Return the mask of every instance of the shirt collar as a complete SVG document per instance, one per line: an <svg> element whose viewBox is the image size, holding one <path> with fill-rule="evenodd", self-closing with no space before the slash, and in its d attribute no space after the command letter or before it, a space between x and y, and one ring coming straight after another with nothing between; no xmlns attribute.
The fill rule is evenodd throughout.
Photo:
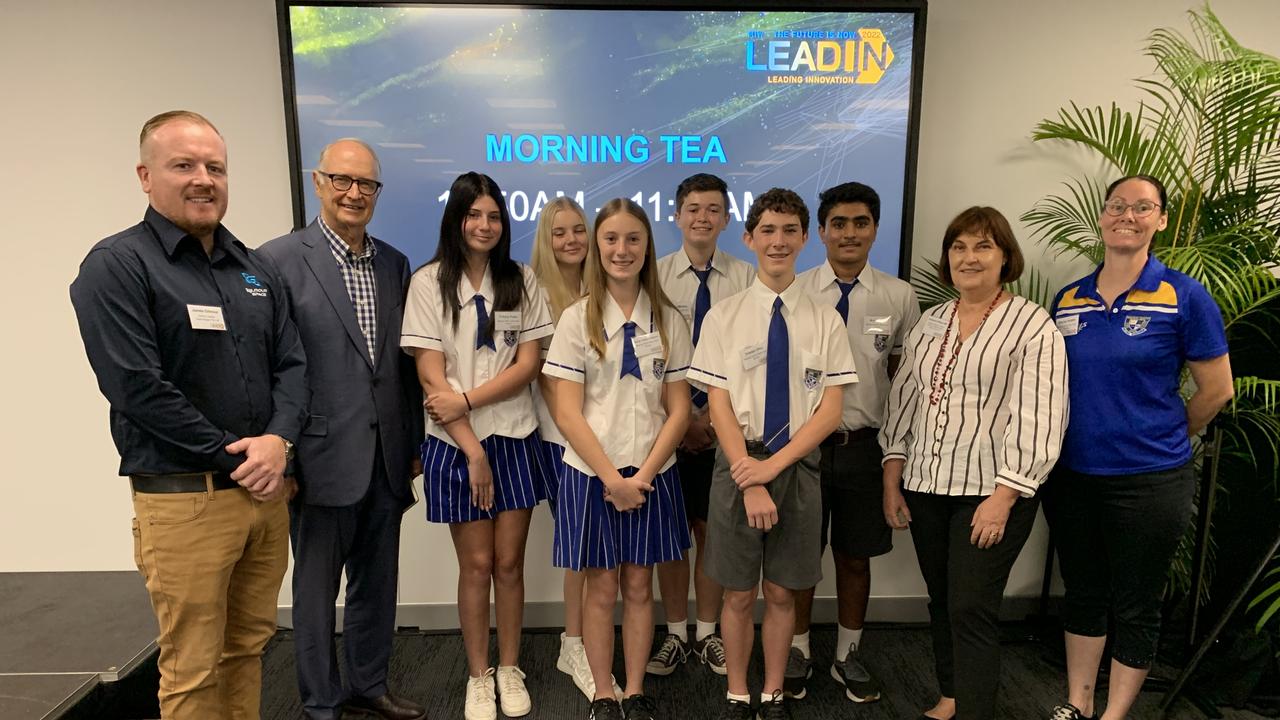
<svg viewBox="0 0 1280 720"><path fill-rule="evenodd" d="M149 205L144 216L144 220L156 234L163 249L170 259L174 256L183 240L190 238L198 246L200 242ZM220 223L214 233L214 248L209 260L217 261L234 247L244 250L243 244Z"/></svg>
<svg viewBox="0 0 1280 720"><path fill-rule="evenodd" d="M606 338L612 338L628 320L610 293L606 290L603 295L602 319ZM637 334L646 334L652 331L651 327L652 321L650 301L645 290L641 287L632 312L631 320L637 324Z"/></svg>
<svg viewBox="0 0 1280 720"><path fill-rule="evenodd" d="M724 254L717 249L713 252L707 267L723 275L727 275L727 260ZM680 268L677 274L680 275L693 272L693 265L688 256L686 249L682 246L678 251L683 262L683 267Z"/></svg>
<svg viewBox="0 0 1280 720"><path fill-rule="evenodd" d="M1143 268L1134 284L1133 289L1150 292L1157 290L1165 274L1167 267L1150 252ZM1097 280L1104 264L1099 264L1095 271L1086 277L1079 285L1079 295L1097 296Z"/></svg>
<svg viewBox="0 0 1280 720"><path fill-rule="evenodd" d="M376 246L366 232L363 248L360 254L355 254L347 243L342 239L327 225L322 216L318 216L317 219L324 235L329 243L330 249L337 261L341 263L348 263L364 259L372 260L376 253Z"/></svg>
<svg viewBox="0 0 1280 720"><path fill-rule="evenodd" d="M752 295L756 300L771 311L776 297L781 297L785 308L789 311L794 311L796 304L805 295L794 278L790 285L780 294L776 293L762 282L757 274L749 288Z"/></svg>
<svg viewBox="0 0 1280 720"><path fill-rule="evenodd" d="M490 266L486 265L480 288L476 290L473 289L464 269L459 280L457 288L459 306L466 306L478 294L483 296L488 306L486 312L493 312L494 291L492 283Z"/></svg>
<svg viewBox="0 0 1280 720"><path fill-rule="evenodd" d="M819 289L824 289L837 282L838 278L835 273L829 261L821 263L818 271ZM858 286L864 286L869 292L874 292L875 288L875 273L869 261L856 278Z"/></svg>

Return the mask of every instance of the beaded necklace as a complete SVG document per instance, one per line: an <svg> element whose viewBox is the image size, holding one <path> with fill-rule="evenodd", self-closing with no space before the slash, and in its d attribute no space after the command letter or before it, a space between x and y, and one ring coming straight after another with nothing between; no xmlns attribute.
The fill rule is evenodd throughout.
<svg viewBox="0 0 1280 720"><path fill-rule="evenodd" d="M937 405L941 401L946 384L957 361L962 342L959 337L958 324L956 317L960 300L956 300L949 317L945 333L931 372L931 391L929 397L930 405ZM1003 290L998 290L995 296L985 311L977 326L980 327L990 314L1002 296ZM957 329L956 336L948 362L943 368L943 359L954 325Z"/></svg>

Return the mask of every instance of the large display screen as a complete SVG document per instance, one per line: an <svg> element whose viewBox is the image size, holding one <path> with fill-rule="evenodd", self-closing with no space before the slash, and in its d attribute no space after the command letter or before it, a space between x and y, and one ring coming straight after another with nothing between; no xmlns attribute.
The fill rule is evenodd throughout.
<svg viewBox="0 0 1280 720"><path fill-rule="evenodd" d="M799 261L801 270L820 263L825 253L817 237L817 195L823 189L852 179L875 187L882 199L880 228L870 261L883 271L899 275L909 242L922 8L898 2L892 12L849 8L783 12L618 4L606 8L471 5L311 5L281 0L282 51L295 187L295 222L309 223L320 209L309 178L322 146L341 137L358 137L376 148L384 184L370 232L405 251L415 266L431 258L449 185L459 173L474 169L492 176L503 189L512 220L514 257L528 260L538 213L551 197L569 194L592 214L611 197L631 197L649 213L659 254L677 249L681 238L674 222L677 184L692 173L711 172L730 184L730 223L720 247L751 261L742 239L744 219L754 197L775 186L795 189L811 207L810 239Z"/></svg>

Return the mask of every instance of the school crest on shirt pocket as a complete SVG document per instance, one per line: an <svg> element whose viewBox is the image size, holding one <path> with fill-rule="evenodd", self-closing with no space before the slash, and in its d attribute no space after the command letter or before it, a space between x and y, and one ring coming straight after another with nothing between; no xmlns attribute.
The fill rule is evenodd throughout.
<svg viewBox="0 0 1280 720"><path fill-rule="evenodd" d="M513 330L505 330L502 334L504 344L508 347L516 347L518 336L518 332Z"/></svg>
<svg viewBox="0 0 1280 720"><path fill-rule="evenodd" d="M665 359L661 358L655 358L652 362L652 371L654 379L662 380L664 376L666 365Z"/></svg>
<svg viewBox="0 0 1280 720"><path fill-rule="evenodd" d="M881 334L877 334L874 338L874 347L876 351L882 353L887 349L888 345L889 335Z"/></svg>
<svg viewBox="0 0 1280 720"><path fill-rule="evenodd" d="M1140 335L1146 332L1148 328L1150 320L1150 316L1127 316L1124 321L1122 329L1125 334L1132 337Z"/></svg>
<svg viewBox="0 0 1280 720"><path fill-rule="evenodd" d="M822 370L810 368L805 368L803 378L804 385L807 391L814 391L820 384L823 374Z"/></svg>

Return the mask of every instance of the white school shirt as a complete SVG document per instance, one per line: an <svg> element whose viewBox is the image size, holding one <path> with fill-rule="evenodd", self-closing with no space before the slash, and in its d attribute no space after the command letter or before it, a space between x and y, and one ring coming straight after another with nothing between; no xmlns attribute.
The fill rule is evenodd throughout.
<svg viewBox="0 0 1280 720"><path fill-rule="evenodd" d="M692 338L696 294L700 284L685 251L682 247L656 261L660 286L685 320ZM709 265L711 269L707 282L711 297L711 306L748 288L755 276L754 266L718 249L712 255ZM696 415L707 412L707 407L699 408L695 406L693 410ZM704 316L703 330L705 333L706 321Z"/></svg>
<svg viewBox="0 0 1280 720"><path fill-rule="evenodd" d="M474 295L484 296L486 312L492 317L494 312L494 291L490 272L487 267L479 290L474 290L464 273L458 284L457 295L460 306L457 327L452 326L438 286L439 263L431 263L418 270L411 278L402 325L401 346L411 354L414 347L444 352L447 383L457 392L466 392L487 382L514 363L519 344L537 340L554 332L549 312L532 270L523 264L519 264L523 279L523 296L520 305L520 330L509 332L494 330L494 351L487 347L475 348L477 313ZM477 439L482 440L494 434L514 438L526 438L538 425L531 393L525 388L509 398L471 411L469 420ZM457 446L445 430L424 413L426 433Z"/></svg>
<svg viewBox="0 0 1280 720"><path fill-rule="evenodd" d="M542 440L554 443L563 447L567 447L567 442L555 423L551 412L544 399L537 378L531 385L531 392L533 396L539 431ZM548 335L540 339L540 359L545 362L553 336ZM546 288L540 288L542 297L550 311L550 301ZM580 295L585 294L585 288L580 289Z"/></svg>
<svg viewBox="0 0 1280 720"><path fill-rule="evenodd" d="M1025 497L1033 496L1059 456L1067 422L1068 394L1065 341L1047 312L1037 304L1016 295L994 308L989 317L962 343L952 371L941 376L954 348L957 320L952 318L953 300L928 309L907 337L901 366L892 383L879 439L885 461L904 458L903 487L910 491L952 496L993 494L998 484L1009 486ZM943 392L937 405L930 403L934 369L941 348L944 352L939 372ZM952 330L943 348L948 326Z"/></svg>
<svg viewBox="0 0 1280 720"><path fill-rule="evenodd" d="M609 293L605 292L603 299L603 322L606 338L606 351L603 359L597 356L588 339L585 319L587 300L582 299L563 312L542 371L549 376L584 384L583 415L615 468L638 467L643 464L668 416L662 402L662 385L685 379L691 355L689 330L671 307L665 307L664 322L668 343L667 354L638 355L642 381L631 375L620 377L624 340L623 327L627 319ZM630 317L637 324L636 337L658 331L647 292L641 289ZM590 476L596 473L569 444L564 455L564 462ZM660 471L666 471L675 461L674 451L664 462Z"/></svg>
<svg viewBox="0 0 1280 720"><path fill-rule="evenodd" d="M849 306L847 328L848 337L860 381L843 393L841 428L850 431L881 426L890 383L888 364L891 355L901 355L903 341L920 316L918 301L910 284L878 270L867 264L857 277L857 283L848 296ZM836 275L828 261L798 275L797 280L807 295L817 302L834 308L841 295Z"/></svg>
<svg viewBox="0 0 1280 720"><path fill-rule="evenodd" d="M757 278L748 289L713 306L707 314L689 372L689 381L700 388L717 387L728 391L738 422L747 441L760 441L763 435L767 358L763 357L768 345L768 332L775 300L778 296ZM789 435L794 436L816 411L825 388L859 382L845 330L834 307L816 304L796 281L780 294L788 330L790 385ZM760 358L760 362L749 361L747 356L753 349Z"/></svg>

